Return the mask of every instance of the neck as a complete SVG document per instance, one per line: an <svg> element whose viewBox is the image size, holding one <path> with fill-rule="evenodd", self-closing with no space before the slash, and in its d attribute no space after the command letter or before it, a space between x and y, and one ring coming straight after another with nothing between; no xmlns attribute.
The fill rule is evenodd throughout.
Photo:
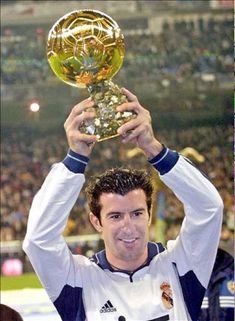
<svg viewBox="0 0 235 321"><path fill-rule="evenodd" d="M122 270L130 272L130 273L136 270L146 264L148 260L148 252L147 247L144 252L141 256L139 256L136 258L131 258L131 254L128 258L119 258L112 255L106 251L106 256L107 260L113 269L119 271L117 270Z"/></svg>
<svg viewBox="0 0 235 321"><path fill-rule="evenodd" d="M112 268L116 271L125 271L131 274L132 273L139 268L140 268L145 265L146 265L146 264L148 260L148 257L141 265L136 268L130 269L126 269L120 268L111 264L112 263L109 263Z"/></svg>

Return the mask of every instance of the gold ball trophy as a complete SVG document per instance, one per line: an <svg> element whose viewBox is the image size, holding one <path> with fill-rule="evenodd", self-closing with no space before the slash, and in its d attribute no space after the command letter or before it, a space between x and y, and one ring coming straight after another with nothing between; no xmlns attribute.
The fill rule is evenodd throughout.
<svg viewBox="0 0 235 321"><path fill-rule="evenodd" d="M127 101L127 98L122 93L118 86L111 81L112 77L118 72L122 65L125 51L124 37L117 23L109 16L99 11L86 9L82 10L73 11L60 18L53 26L49 32L47 46L47 53L48 61L52 69L58 78L70 85L80 88L87 88L90 95L95 104L90 110L95 111L96 116L93 120L84 122L79 129L82 133L96 135L99 142L117 136L117 129L123 124L136 116L134 112L125 112L121 113L116 111L117 106Z"/></svg>

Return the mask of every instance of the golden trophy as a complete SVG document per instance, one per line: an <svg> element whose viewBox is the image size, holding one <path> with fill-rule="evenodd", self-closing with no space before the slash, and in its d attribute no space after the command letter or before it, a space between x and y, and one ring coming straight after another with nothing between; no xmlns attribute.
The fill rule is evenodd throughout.
<svg viewBox="0 0 235 321"><path fill-rule="evenodd" d="M47 53L48 61L52 69L58 78L70 85L80 88L87 88L91 98L95 101L95 106L90 109L95 111L96 116L93 120L84 122L79 129L82 133L96 135L99 141L111 138L117 136L117 129L123 124L136 116L134 112L125 112L121 113L116 111L117 106L127 101L126 96L122 94L118 86L111 81L112 77L118 72L122 65L125 51L124 41L124 37L117 23L109 16L99 11L86 9L74 11L67 14L60 18L53 26L49 32L47 46Z"/></svg>

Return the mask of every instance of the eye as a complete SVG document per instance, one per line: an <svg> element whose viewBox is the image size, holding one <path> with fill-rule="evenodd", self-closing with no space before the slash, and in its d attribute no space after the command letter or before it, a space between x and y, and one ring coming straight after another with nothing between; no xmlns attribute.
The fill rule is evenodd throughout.
<svg viewBox="0 0 235 321"><path fill-rule="evenodd" d="M112 220L117 220L121 218L121 215L119 214L113 214L108 217Z"/></svg>
<svg viewBox="0 0 235 321"><path fill-rule="evenodd" d="M134 217L138 217L142 215L144 213L141 211L135 211L133 214Z"/></svg>

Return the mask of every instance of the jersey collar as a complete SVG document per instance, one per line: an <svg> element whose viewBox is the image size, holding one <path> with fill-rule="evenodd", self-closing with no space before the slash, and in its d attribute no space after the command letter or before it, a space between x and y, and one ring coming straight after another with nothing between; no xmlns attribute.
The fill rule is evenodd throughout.
<svg viewBox="0 0 235 321"><path fill-rule="evenodd" d="M146 266L148 266L153 258L157 255L165 250L164 246L160 243L148 242L148 258L146 263L135 270L136 271L131 272L132 274ZM104 270L109 270L112 272L117 272L117 270L114 270L108 261L106 257L106 253L105 250L102 250L91 257L91 261L93 261L94 262ZM131 273L129 271L123 270L118 270L118 272L120 272L129 274Z"/></svg>

